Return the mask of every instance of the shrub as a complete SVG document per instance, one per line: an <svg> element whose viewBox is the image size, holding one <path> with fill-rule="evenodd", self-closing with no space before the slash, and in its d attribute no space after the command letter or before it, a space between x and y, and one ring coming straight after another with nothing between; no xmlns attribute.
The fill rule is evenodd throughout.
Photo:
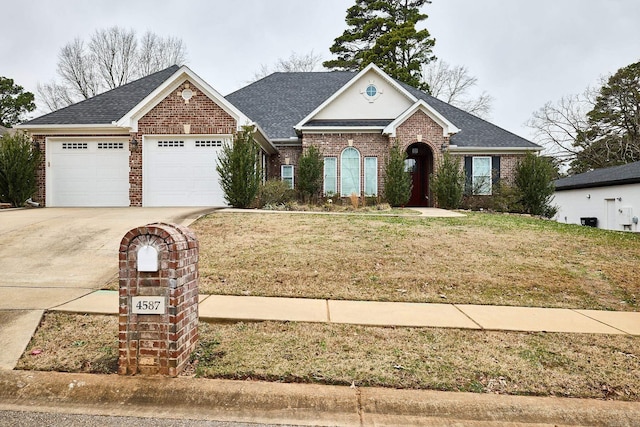
<svg viewBox="0 0 640 427"><path fill-rule="evenodd" d="M253 136L254 130L252 126L246 126L235 135L231 143L224 143L216 168L220 178L220 183L225 195L225 199L232 207L244 208L249 207L254 201L257 195L262 178L262 174L259 161L260 149Z"/></svg>
<svg viewBox="0 0 640 427"><path fill-rule="evenodd" d="M25 134L20 132L13 135L5 134L0 141L0 200L9 203L17 207L23 205L25 201L33 196L37 189L37 179L36 175L41 156L39 151L34 149L29 137Z"/></svg>
<svg viewBox="0 0 640 427"><path fill-rule="evenodd" d="M534 215L553 216L556 209L550 204L553 198L553 194L555 190L553 181L554 171L553 165L547 159L535 155L531 153L527 153L525 157L517 164L515 172L515 183L520 195L520 199L524 212Z"/></svg>
<svg viewBox="0 0 640 427"><path fill-rule="evenodd" d="M314 146L310 146L305 152L299 160L298 167L298 177L297 186L303 201L308 202L319 196L322 189L324 161L318 149Z"/></svg>
<svg viewBox="0 0 640 427"><path fill-rule="evenodd" d="M492 186L492 195L481 195L465 194L462 199L461 206L463 209L476 210L487 210L500 212L523 213L522 207L520 203L520 194L517 188L501 181Z"/></svg>
<svg viewBox="0 0 640 427"><path fill-rule="evenodd" d="M284 205L292 201L295 196L294 190L290 189L289 184L279 179L273 179L267 181L261 185L258 194L258 207L262 208L266 206L273 206Z"/></svg>
<svg viewBox="0 0 640 427"><path fill-rule="evenodd" d="M404 206L409 200L411 196L411 188L412 186L410 173L405 168L406 153L402 150L397 142L390 149L388 161L385 166L385 174L386 178L384 195L387 202L392 206Z"/></svg>
<svg viewBox="0 0 640 427"><path fill-rule="evenodd" d="M464 189L465 179L464 171L461 169L459 160L451 156L449 152L445 152L443 159L437 169L436 174L431 176L431 189L435 197L438 207L446 209L455 209L459 208L461 203Z"/></svg>
<svg viewBox="0 0 640 427"><path fill-rule="evenodd" d="M349 197L350 202L353 209L358 209L359 205L360 199L358 195L354 193L352 193Z"/></svg>

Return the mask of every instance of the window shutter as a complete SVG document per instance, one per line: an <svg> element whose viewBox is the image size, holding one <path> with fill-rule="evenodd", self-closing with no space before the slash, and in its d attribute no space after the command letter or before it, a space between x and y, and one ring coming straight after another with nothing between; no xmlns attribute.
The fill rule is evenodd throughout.
<svg viewBox="0 0 640 427"><path fill-rule="evenodd" d="M472 194L472 181L473 177L472 158L471 156L465 156L464 159L465 186L465 194Z"/></svg>
<svg viewBox="0 0 640 427"><path fill-rule="evenodd" d="M494 185L498 185L500 180L500 167L501 157L499 156L492 156L492 184Z"/></svg>

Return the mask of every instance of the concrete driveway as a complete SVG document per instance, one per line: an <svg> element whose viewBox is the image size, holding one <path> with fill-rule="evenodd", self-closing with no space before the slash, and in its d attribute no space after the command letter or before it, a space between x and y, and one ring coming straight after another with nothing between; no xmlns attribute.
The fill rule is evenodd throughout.
<svg viewBox="0 0 640 427"><path fill-rule="evenodd" d="M47 309L79 297L103 286L116 277L118 270L118 257L119 243L126 232L135 227L158 221L182 224L189 224L200 215L213 209L191 208L44 208L0 211L0 309Z"/></svg>

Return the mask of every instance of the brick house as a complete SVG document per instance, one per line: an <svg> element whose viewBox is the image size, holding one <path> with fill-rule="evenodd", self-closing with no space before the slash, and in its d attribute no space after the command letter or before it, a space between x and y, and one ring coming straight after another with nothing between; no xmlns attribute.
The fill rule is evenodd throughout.
<svg viewBox="0 0 640 427"><path fill-rule="evenodd" d="M541 151L540 147L520 137L391 78L372 63L360 72L275 73L224 97L187 67L174 66L97 96L19 125L31 134L35 143L44 154L39 174L38 201L49 206L219 206L225 204L215 168L216 160L222 144L245 125L256 126L256 139L261 147L265 178L280 178L295 187L298 161L307 146L316 145L324 158L324 194L377 196L384 192L384 168L391 145L398 142L407 154L407 168L412 172L413 192L409 205L433 206L428 177L434 172L445 150L460 158L478 194L490 194L492 185L481 185L493 179L511 181L518 158L530 151Z"/></svg>

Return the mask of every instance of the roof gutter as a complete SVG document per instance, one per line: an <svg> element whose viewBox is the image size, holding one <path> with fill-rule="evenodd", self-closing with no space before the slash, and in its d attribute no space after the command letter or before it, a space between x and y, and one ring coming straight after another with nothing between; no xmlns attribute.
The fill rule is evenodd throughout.
<svg viewBox="0 0 640 427"><path fill-rule="evenodd" d="M534 151L539 152L543 150L543 148L538 146L536 147L462 147L454 145L451 145L448 147L450 152L455 153L464 153L471 154L476 153L481 154L490 152L491 153L524 153Z"/></svg>
<svg viewBox="0 0 640 427"><path fill-rule="evenodd" d="M349 133L353 132L360 133L380 133L384 130L385 126L319 126L304 126L298 129L304 133L313 134L328 132L334 133L338 132L345 133Z"/></svg>
<svg viewBox="0 0 640 427"><path fill-rule="evenodd" d="M570 190L591 188L606 187L622 185L635 184L640 183L640 176L635 178L630 178L613 181L605 181L601 182L589 183L571 184L558 187L557 185L555 189L557 191L563 191Z"/></svg>
<svg viewBox="0 0 640 427"><path fill-rule="evenodd" d="M51 124L41 125L35 124L31 125L23 124L17 125L13 128L26 131L33 134L39 134L50 133L54 134L65 133L86 133L89 129L93 132L108 132L112 133L118 131L128 134L129 133L128 129L118 126L114 123L110 124L106 124Z"/></svg>

